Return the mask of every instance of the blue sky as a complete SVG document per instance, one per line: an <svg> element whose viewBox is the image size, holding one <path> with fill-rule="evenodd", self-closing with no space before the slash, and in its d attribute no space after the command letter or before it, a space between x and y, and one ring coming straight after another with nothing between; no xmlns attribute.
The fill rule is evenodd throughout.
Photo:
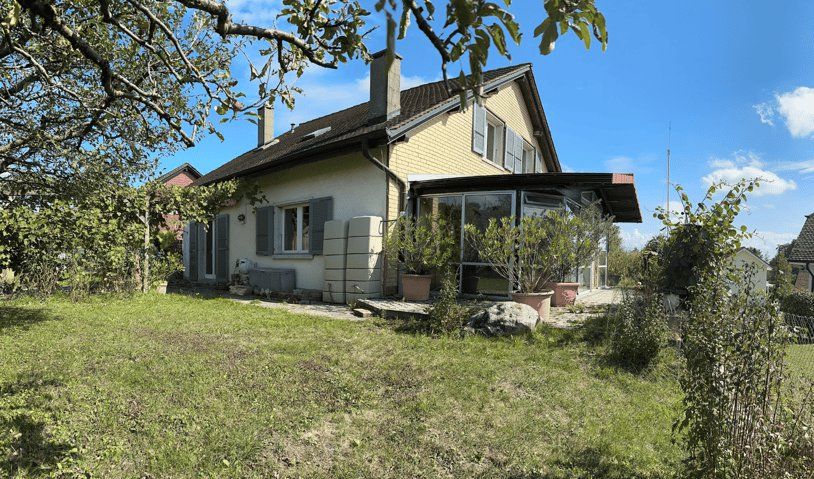
<svg viewBox="0 0 814 479"><path fill-rule="evenodd" d="M560 38L552 55L541 57L531 31L543 17L542 0L515 0L510 10L521 20L525 36L521 45L511 47L511 62L493 53L488 68L531 61L561 163L570 171L634 172L644 223L621 226L626 246L639 247L661 227L651 216L656 206L665 204L665 154L669 123L672 127L672 181L682 184L693 199L702 197L709 181L758 176L773 179L754 194L740 220L757 233L751 244L767 252L797 236L806 214L814 213L814 26L814 2L799 0L781 2L732 0L667 2L597 0L606 16L610 40L606 53L595 47L587 52L575 36ZM296 84L305 90L292 112L277 105L275 124L277 134L294 124L367 100L367 65L355 61L336 70L310 69ZM187 160L205 173L255 145L255 126L243 119L221 126L225 141L207 136L193 149L183 151L161 162L166 170ZM440 78L439 62L429 42L413 27L396 48L404 56L402 88ZM231 0L237 18L261 24L274 21L277 0ZM382 28L372 35L367 45L374 51L384 46ZM247 68L237 61L233 69L238 79L247 79ZM247 84L249 96L255 89Z"/></svg>

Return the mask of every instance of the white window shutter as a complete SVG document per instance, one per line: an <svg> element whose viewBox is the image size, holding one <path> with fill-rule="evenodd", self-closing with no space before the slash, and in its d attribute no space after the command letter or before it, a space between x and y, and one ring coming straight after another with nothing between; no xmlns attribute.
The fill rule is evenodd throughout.
<svg viewBox="0 0 814 479"><path fill-rule="evenodd" d="M505 146L504 163L504 167L509 170L512 170L514 165L514 147L516 135L514 131L507 126L505 129Z"/></svg>
<svg viewBox="0 0 814 479"><path fill-rule="evenodd" d="M520 135L515 133L514 148L514 167L513 169L514 173L523 173L523 167L522 163L523 153L524 139Z"/></svg>
<svg viewBox="0 0 814 479"><path fill-rule="evenodd" d="M472 150L476 153L482 156L485 154L486 120L485 109L476 102L473 105L473 137Z"/></svg>

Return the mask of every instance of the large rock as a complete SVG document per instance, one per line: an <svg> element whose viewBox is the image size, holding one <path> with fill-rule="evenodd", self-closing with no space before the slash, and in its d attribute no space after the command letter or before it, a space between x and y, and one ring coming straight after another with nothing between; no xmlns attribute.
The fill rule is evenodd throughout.
<svg viewBox="0 0 814 479"><path fill-rule="evenodd" d="M471 316L466 326L467 331L479 333L489 336L496 336L529 333L535 330L539 322L539 314L530 306L513 302L500 302Z"/></svg>

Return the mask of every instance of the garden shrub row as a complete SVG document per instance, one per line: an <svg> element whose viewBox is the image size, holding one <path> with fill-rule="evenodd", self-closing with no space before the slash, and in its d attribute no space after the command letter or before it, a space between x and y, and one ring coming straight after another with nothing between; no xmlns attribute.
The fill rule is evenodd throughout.
<svg viewBox="0 0 814 479"><path fill-rule="evenodd" d="M780 301L781 305L781 309L784 313L802 316L807 316L814 317L814 293L801 291L794 291L789 294L782 297Z"/></svg>

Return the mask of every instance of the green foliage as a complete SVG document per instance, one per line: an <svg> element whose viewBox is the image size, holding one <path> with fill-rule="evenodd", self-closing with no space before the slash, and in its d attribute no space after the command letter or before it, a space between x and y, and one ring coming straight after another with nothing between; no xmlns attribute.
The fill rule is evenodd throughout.
<svg viewBox="0 0 814 479"><path fill-rule="evenodd" d="M235 6L227 2L182 0L155 2L72 0L37 1L1 0L0 5L0 31L8 48L4 56L8 74L0 77L0 90L6 92L0 116L0 134L5 140L0 149L0 197L60 192L61 182L97 168L122 177L143 179L162 154L172 154L177 148L194 146L204 134L212 134L224 139L216 125L244 115L254 121L256 107L278 101L292 109L300 89L295 82L310 67L335 68L354 59L370 60L366 41L381 22L360 0L283 1L273 19L235 21ZM403 39L413 21L439 55L442 74L450 93L459 93L464 103L468 92L482 95L483 70L492 51L510 59L509 43L521 41L521 26L510 10L510 2L450 1L436 7L436 1L377 0L374 10L386 12L389 57L395 53L395 32ZM572 32L589 47L593 37L605 48L608 40L605 19L592 0L544 0L534 35L541 38L540 52L549 54L557 37ZM247 88L232 74L235 58L249 61L249 79L256 92L248 101ZM458 84L449 81L448 65L462 65Z"/></svg>
<svg viewBox="0 0 814 479"><path fill-rule="evenodd" d="M549 248L557 254L552 258L556 265L555 279L562 281L579 267L590 263L599 253L602 239L606 237L612 224L612 219L603 217L601 209L596 205L590 205L581 208L575 213L564 210L549 211L545 216L546 220L552 223L553 232L550 237Z"/></svg>
<svg viewBox="0 0 814 479"><path fill-rule="evenodd" d="M454 268L447 268L443 273L441 283L441 288L440 293L428 310L431 327L435 332L452 335L460 335L463 327L470 315L469 308L459 304L457 300L458 292L458 286L457 275Z"/></svg>
<svg viewBox="0 0 814 479"><path fill-rule="evenodd" d="M542 292L552 280L561 280L579 266L589 263L599 251L600 242L612 221L602 217L599 209L594 205L583 208L575 214L562 210L552 210L541 216L529 216L521 218L519 227L515 217L493 218L483 232L472 224L465 225L465 238L478 253L481 260L487 262L499 275L518 287L520 292L529 293Z"/></svg>
<svg viewBox="0 0 814 479"><path fill-rule="evenodd" d="M791 292L780 298L780 307L783 312L796 315L814 317L814 293L803 291L791 291Z"/></svg>
<svg viewBox="0 0 814 479"><path fill-rule="evenodd" d="M450 226L444 218L430 215L420 217L416 219L409 216L401 216L388 231L385 240L385 247L386 255L389 261L400 263L408 274L428 274L439 268L448 266L452 258L456 257L457 245Z"/></svg>
<svg viewBox="0 0 814 479"><path fill-rule="evenodd" d="M730 478L799 477L812 466L811 452L800 454L799 444L811 445L810 431L812 406L810 397L800 402L791 393L784 368L786 351L790 336L776 305L767 303L764 296L756 293L749 272L738 284L738 294L729 294L729 282L721 274L705 273L694 287L684 338L684 353L686 368L681 378L681 384L685 394L683 415L674 427L683 434L682 439L687 453L684 478Z"/></svg>
<svg viewBox="0 0 814 479"><path fill-rule="evenodd" d="M797 453L811 444L811 397L798 404L784 383L784 359L790 336L784 324L777 305L771 303L753 284L754 267L748 265L745 271L735 271L732 261L743 239L749 236L746 227L736 228L733 223L748 194L757 186L757 181L741 181L729 190L720 200L709 205L721 185L711 186L704 200L694 210L687 196L678 187L684 207L681 220L672 221L661 209L658 214L669 230L669 237L655 241L651 249L656 260L654 264L665 289L687 294L689 309L682 333L685 368L680 379L684 395L682 416L674 425L686 452L682 477L705 479L784 477L800 477L812 467L812 455Z"/></svg>
<svg viewBox="0 0 814 479"><path fill-rule="evenodd" d="M111 292L133 291L145 278L145 263L156 254L152 245L166 235L161 228L166 227L164 214L179 213L185 218L202 221L208 218L223 204L243 194L237 182L229 181L206 187L182 188L149 183L139 188L102 184L97 189L72 198L55 198L36 206L20 205L0 210L0 268L9 267L18 273L22 289L41 294L49 294L62 287L79 298L91 292ZM168 268L179 269L168 257L161 257ZM145 245L145 230L149 240ZM162 275L170 272L158 270Z"/></svg>
<svg viewBox="0 0 814 479"><path fill-rule="evenodd" d="M19 285L19 279L15 272L9 268L4 269L0 269L0 294L9 293L13 293Z"/></svg>
<svg viewBox="0 0 814 479"><path fill-rule="evenodd" d="M772 269L768 271L768 280L773 286L772 292L775 298L781 299L786 297L792 293L794 289L795 279L792 272L792 268L784 252L778 250L778 254L769 262Z"/></svg>
<svg viewBox="0 0 814 479"><path fill-rule="evenodd" d="M635 284L640 275L643 262L642 252L638 250L629 251L621 250L611 252L608 256L608 272L609 280L617 285L630 285Z"/></svg>
<svg viewBox="0 0 814 479"><path fill-rule="evenodd" d="M628 293L617 310L609 313L608 321L609 337L609 351L614 360L634 370L640 370L649 366L657 357L667 338L667 319L661 294L644 294Z"/></svg>
<svg viewBox="0 0 814 479"><path fill-rule="evenodd" d="M522 37L521 27L515 16L497 2L469 1L447 1L442 27L432 26L436 11L435 0L426 0L422 2L389 0L379 0L376 4L376 10L384 10L386 14L388 35L398 32L399 39L405 37L411 22L415 21L420 31L426 36L441 58L443 78L451 92L452 90L447 74L447 65L468 61L471 77L466 77L462 70L457 87L463 102L467 90L476 89L482 83L482 72L492 47L502 56L511 59L507 38L519 45ZM593 38L600 42L604 51L608 41L604 15L596 8L594 0L545 0L544 5L546 17L534 30L534 37L541 37L539 48L540 53L546 55L553 51L555 41L560 36L572 31L589 49ZM505 1L506 8L512 2Z"/></svg>
<svg viewBox="0 0 814 479"><path fill-rule="evenodd" d="M661 220L669 230L669 235L659 249L660 262L664 268L661 276L664 282L661 287L666 291L687 295L707 270L722 272L733 282L738 279L732 270L732 259L740 248L743 240L751 236L745 225L739 228L733 224L747 198L747 194L760 185L758 180L741 180L729 189L719 201L713 201L724 186L723 183L711 185L702 201L694 206L680 185L676 188L683 206L681 217L677 218L667 213L663 207L658 207L654 216Z"/></svg>
<svg viewBox="0 0 814 479"><path fill-rule="evenodd" d="M169 251L158 251L151 258L151 263L150 286L154 287L167 281L183 272L183 265L181 256L177 252Z"/></svg>
<svg viewBox="0 0 814 479"><path fill-rule="evenodd" d="M522 217L518 227L515 217L492 218L484 231L479 231L477 227L471 224L465 226L466 238L478 253L480 260L488 263L499 275L518 287L521 293L535 293L542 292L555 276L558 270L554 259L567 255L568 251L563 248L565 241L553 241L556 230L553 222L546 217L534 216ZM554 244L564 249L556 250L552 249Z"/></svg>

